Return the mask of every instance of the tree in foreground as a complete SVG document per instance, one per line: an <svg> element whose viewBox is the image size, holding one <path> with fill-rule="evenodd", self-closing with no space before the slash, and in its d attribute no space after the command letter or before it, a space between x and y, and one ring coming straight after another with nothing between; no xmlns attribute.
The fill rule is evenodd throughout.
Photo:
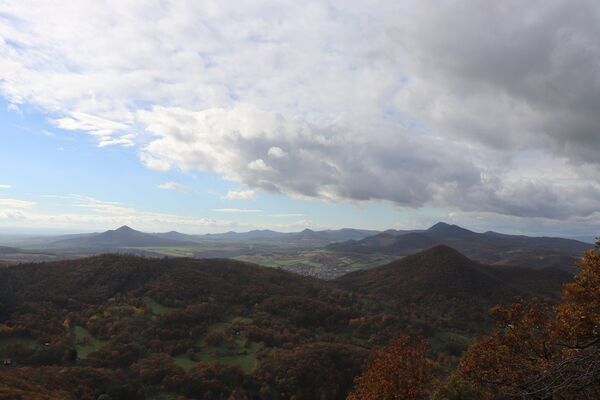
<svg viewBox="0 0 600 400"><path fill-rule="evenodd" d="M371 360L366 362L363 373L355 379L355 391L349 394L347 400L414 400L424 398L434 375L434 364L425 357L428 347L426 341L420 340L411 345L409 336L403 336L394 340L384 349L375 351Z"/></svg>
<svg viewBox="0 0 600 400"><path fill-rule="evenodd" d="M600 239L594 249L589 250L577 265L581 270L574 278L574 282L566 285L563 295L563 302L553 309L534 300L527 302L520 300L508 309L497 307L493 310L501 330L475 343L459 366L458 373L461 378L469 382L480 391L480 398L557 399L600 398Z"/></svg>

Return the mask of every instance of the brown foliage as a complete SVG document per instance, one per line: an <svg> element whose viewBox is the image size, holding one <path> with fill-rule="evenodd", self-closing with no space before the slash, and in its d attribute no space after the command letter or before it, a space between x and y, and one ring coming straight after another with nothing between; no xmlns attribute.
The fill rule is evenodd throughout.
<svg viewBox="0 0 600 400"><path fill-rule="evenodd" d="M392 341L389 346L382 350L375 351L373 358L365 364L364 373L355 379L355 392L348 395L348 400L410 400L423 398L434 375L434 366L425 356L427 349L427 341L421 340L411 345L409 336L403 336Z"/></svg>
<svg viewBox="0 0 600 400"><path fill-rule="evenodd" d="M597 398L600 393L600 240L595 248L586 253L581 263L576 264L581 270L572 283L565 285L563 300L554 310L534 300L529 302L519 301L507 309L497 307L493 311L503 330L484 338L471 347L468 354L459 366L459 374L474 384L482 393L482 397L493 398L511 397L537 399L552 399Z"/></svg>

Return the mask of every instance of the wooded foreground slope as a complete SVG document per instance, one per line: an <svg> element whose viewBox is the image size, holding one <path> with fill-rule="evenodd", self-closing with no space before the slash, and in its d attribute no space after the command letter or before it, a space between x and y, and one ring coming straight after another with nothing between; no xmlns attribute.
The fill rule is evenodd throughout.
<svg viewBox="0 0 600 400"><path fill-rule="evenodd" d="M495 268L478 264L447 247L439 247L373 270L350 274L335 282L323 281L278 270L230 260L154 259L120 255L107 255L67 261L21 265L0 270L0 352L18 366L0 367L0 398L22 392L25 398L97 398L105 393L110 399L143 398L159 393L175 392L193 398L250 398L345 399L369 351L404 333L427 336L435 346L431 356L442 365L453 365L467 345L466 337L492 329L486 314L489 303L511 303L513 295L555 297L568 276L554 271L534 271L511 267Z"/></svg>

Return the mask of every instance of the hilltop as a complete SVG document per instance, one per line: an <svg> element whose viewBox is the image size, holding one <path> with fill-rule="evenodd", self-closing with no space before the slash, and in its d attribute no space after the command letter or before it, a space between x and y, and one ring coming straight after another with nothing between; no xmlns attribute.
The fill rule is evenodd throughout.
<svg viewBox="0 0 600 400"><path fill-rule="evenodd" d="M91 248L98 249L111 249L123 247L172 246L179 246L194 245L194 243L181 240L160 237L150 234L141 232L124 225L117 229L94 234L87 234L80 237L77 236L50 242L47 246L48 248L67 249L87 249Z"/></svg>
<svg viewBox="0 0 600 400"><path fill-rule="evenodd" d="M373 269L352 272L334 280L343 289L360 293L395 303L399 308L406 307L417 313L421 312L427 315L426 319L433 325L443 321L441 326L467 332L477 330L483 320L489 320L488 309L497 304L508 304L517 296L529 298L547 298L554 301L558 300L564 283L571 280L572 274L553 268L536 270L515 266L492 266L473 261L454 249L444 245L440 245L435 247Z"/></svg>

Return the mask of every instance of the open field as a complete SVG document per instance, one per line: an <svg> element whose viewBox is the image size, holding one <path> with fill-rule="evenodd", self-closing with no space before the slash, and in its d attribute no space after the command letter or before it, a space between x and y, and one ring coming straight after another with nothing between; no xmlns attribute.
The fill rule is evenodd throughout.
<svg viewBox="0 0 600 400"><path fill-rule="evenodd" d="M97 350L108 342L99 340L92 335L89 331L84 328L80 326L76 326L72 328L73 341L78 357L82 359L87 357L90 353Z"/></svg>
<svg viewBox="0 0 600 400"><path fill-rule="evenodd" d="M200 361L211 362L216 361L225 364L237 365L243 369L245 373L249 373L254 368L257 358L257 352L261 347L258 343L247 341L240 337L235 338L235 340L225 340L219 344L208 344L206 338L209 334L217 332L224 335L226 330L235 326L249 324L253 322L251 318L237 317L229 317L226 321L218 322L213 324L208 327L206 336L198 341L191 357L186 354L173 357L173 361L187 371Z"/></svg>
<svg viewBox="0 0 600 400"><path fill-rule="evenodd" d="M32 349L36 348L37 344L34 339L22 336L15 337L5 338L0 339L0 356L4 356L4 350L3 352L4 347L11 346L17 344L21 344L26 346L27 348Z"/></svg>
<svg viewBox="0 0 600 400"><path fill-rule="evenodd" d="M159 315L160 315L164 314L173 309L158 303L149 297L147 297L147 296L142 299L145 305L151 310L152 314Z"/></svg>

